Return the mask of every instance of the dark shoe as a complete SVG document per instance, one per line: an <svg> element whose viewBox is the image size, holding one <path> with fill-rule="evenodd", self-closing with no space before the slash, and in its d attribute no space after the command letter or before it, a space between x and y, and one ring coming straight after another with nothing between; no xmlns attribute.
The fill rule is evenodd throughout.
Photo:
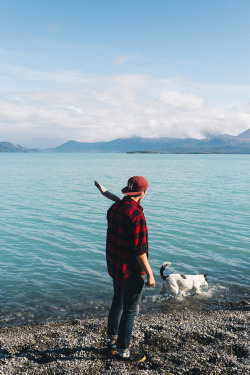
<svg viewBox="0 0 250 375"><path fill-rule="evenodd" d="M108 347L109 354L113 355L117 354L118 350L117 349L116 344L112 344L110 343L109 342ZM130 349L132 345L132 343L130 343L129 348Z"/></svg>
<svg viewBox="0 0 250 375"><path fill-rule="evenodd" d="M109 344L108 347L109 352L112 356L113 355L117 354L117 349L116 344Z"/></svg>
<svg viewBox="0 0 250 375"><path fill-rule="evenodd" d="M107 343L109 344L105 347L98 350L98 353L105 356L108 356L117 354L117 350L116 345L111 345L113 344Z"/></svg>
<svg viewBox="0 0 250 375"><path fill-rule="evenodd" d="M146 359L146 355L144 354L135 354L129 353L131 354L127 357L123 357L117 353L115 358L121 362L126 363L141 363L145 361Z"/></svg>

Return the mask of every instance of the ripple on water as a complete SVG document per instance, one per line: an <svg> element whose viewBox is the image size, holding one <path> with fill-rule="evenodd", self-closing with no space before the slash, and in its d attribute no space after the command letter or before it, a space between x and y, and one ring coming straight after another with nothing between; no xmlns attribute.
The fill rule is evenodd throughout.
<svg viewBox="0 0 250 375"><path fill-rule="evenodd" d="M131 175L142 174L151 182L143 204L149 230L150 262L157 282L155 290L144 290L145 308L151 308L155 305L166 310L166 303L175 303L170 296L159 297L161 282L159 270L164 260L172 263L165 273L208 273L209 286L200 299L192 295L179 303L189 304L205 300L211 302L215 300L245 298L249 292L249 254L250 170L249 155L152 155L68 155L55 155L51 154L27 155L0 155L1 171L0 191L1 207L0 223L1 227L1 286L0 295L3 302L1 314L3 320L48 319L84 315L84 311L104 311L108 308L112 294L112 283L107 273L105 258L106 212L111 202L100 195L93 182L97 179L121 197L120 189Z"/></svg>

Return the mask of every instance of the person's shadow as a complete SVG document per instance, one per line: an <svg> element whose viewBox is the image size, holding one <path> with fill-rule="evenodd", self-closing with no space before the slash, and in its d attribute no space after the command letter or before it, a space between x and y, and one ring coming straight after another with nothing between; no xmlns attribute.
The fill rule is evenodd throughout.
<svg viewBox="0 0 250 375"><path fill-rule="evenodd" d="M62 360L69 361L77 359L82 360L87 359L83 356L77 355L77 353L84 352L91 352L95 354L99 357L100 355L104 355L103 349L98 349L91 346L89 347L83 347L69 348L65 347L63 348L53 348L45 350L39 350L33 349L29 347L24 348L14 354L5 349L0 349L0 358L3 361L14 356L17 357L26 357L30 361L34 362L38 364L45 364L53 362L58 360Z"/></svg>

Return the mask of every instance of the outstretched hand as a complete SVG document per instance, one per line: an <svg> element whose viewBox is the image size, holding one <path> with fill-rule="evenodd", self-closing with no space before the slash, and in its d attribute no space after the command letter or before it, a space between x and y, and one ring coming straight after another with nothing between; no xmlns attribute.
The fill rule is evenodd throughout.
<svg viewBox="0 0 250 375"><path fill-rule="evenodd" d="M116 195L111 193L112 192L106 191L108 190L97 181L94 181L95 185L99 190L102 194L103 195L107 198L115 202L119 202L121 199L117 196Z"/></svg>
<svg viewBox="0 0 250 375"><path fill-rule="evenodd" d="M108 190L102 186L98 181L94 181L95 185L100 191L102 194Z"/></svg>

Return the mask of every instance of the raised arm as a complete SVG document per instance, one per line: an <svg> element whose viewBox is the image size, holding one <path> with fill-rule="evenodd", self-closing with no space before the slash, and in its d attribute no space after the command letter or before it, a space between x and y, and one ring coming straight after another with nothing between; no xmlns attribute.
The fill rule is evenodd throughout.
<svg viewBox="0 0 250 375"><path fill-rule="evenodd" d="M104 186L101 185L98 181L94 181L95 185L104 196L109 199L116 202L119 202L121 199L117 196L108 191L107 190Z"/></svg>

